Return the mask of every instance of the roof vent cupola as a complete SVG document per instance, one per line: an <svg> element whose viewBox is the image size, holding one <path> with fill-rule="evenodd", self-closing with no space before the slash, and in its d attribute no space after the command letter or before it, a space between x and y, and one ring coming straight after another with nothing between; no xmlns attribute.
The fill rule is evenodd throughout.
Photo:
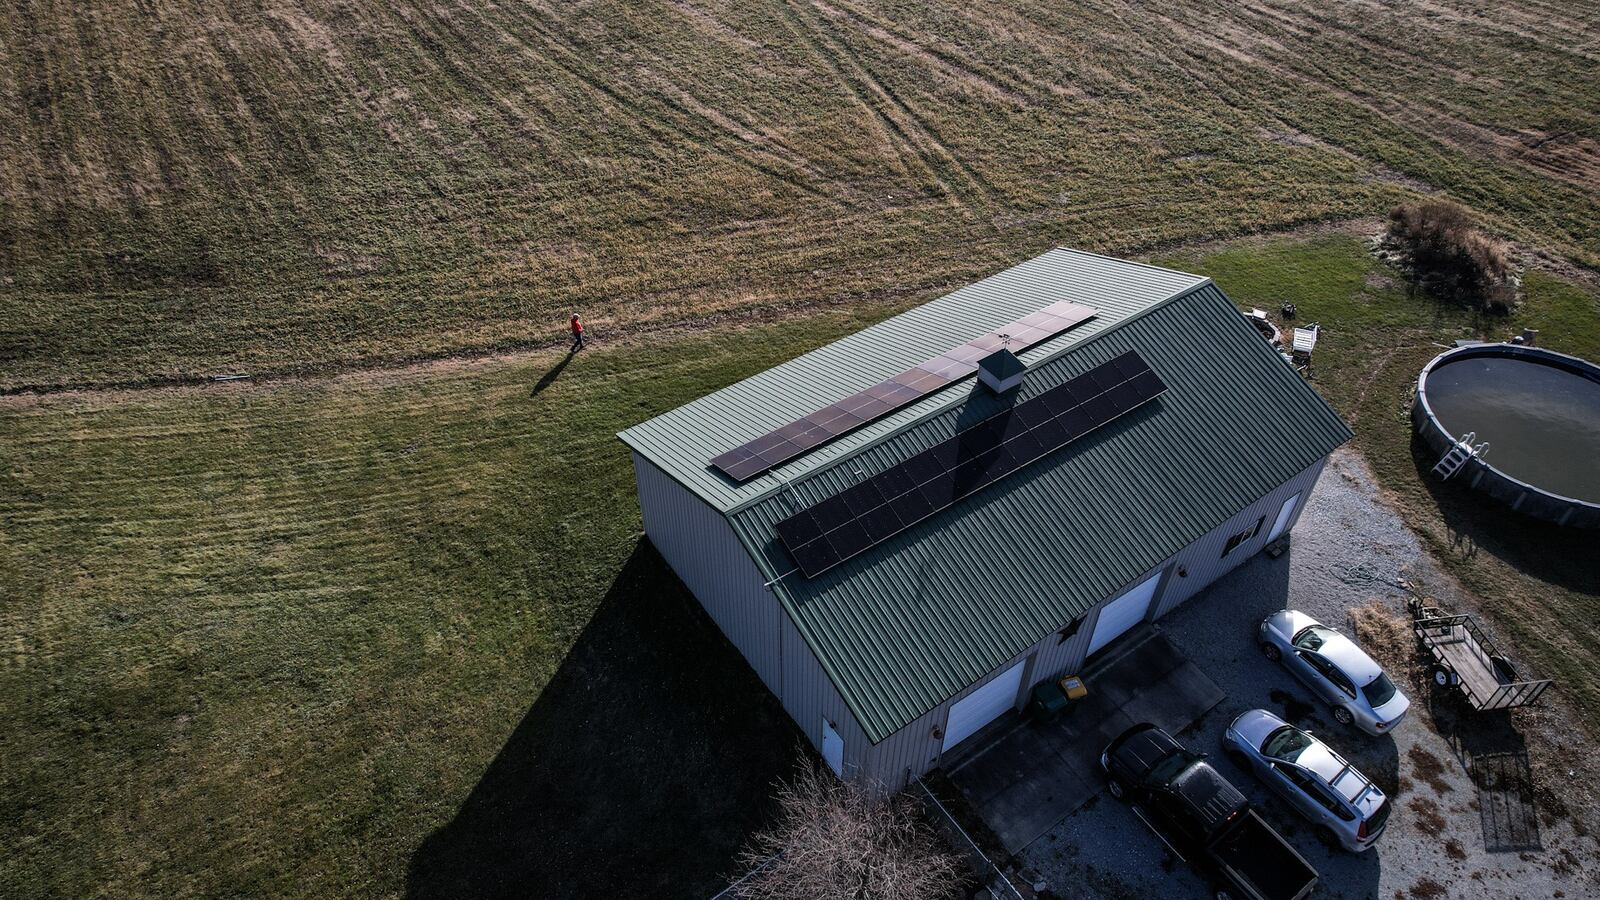
<svg viewBox="0 0 1600 900"><path fill-rule="evenodd" d="M1021 385L1026 369L1023 363L1007 349L1001 348L984 357L979 363L978 375L983 384L996 394L1002 394L1015 389Z"/></svg>

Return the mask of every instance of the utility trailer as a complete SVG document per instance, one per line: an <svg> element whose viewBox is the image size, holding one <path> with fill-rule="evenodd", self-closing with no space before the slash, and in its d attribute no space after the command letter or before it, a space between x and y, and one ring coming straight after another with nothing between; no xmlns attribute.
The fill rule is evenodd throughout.
<svg viewBox="0 0 1600 900"><path fill-rule="evenodd" d="M1436 607L1426 605L1420 598L1413 597L1408 603L1413 622L1413 630L1420 644L1433 658L1428 675L1438 687L1456 687L1474 709L1481 711L1509 709L1534 704L1553 683L1549 680L1520 681L1512 662L1502 654L1485 630L1468 614L1448 614Z"/></svg>

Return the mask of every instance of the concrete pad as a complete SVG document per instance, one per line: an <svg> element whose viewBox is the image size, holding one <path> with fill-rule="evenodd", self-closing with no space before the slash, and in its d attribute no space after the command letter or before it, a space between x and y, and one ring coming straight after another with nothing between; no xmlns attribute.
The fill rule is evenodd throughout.
<svg viewBox="0 0 1600 900"><path fill-rule="evenodd" d="M1179 668L1163 677L1126 706L1123 711L1136 722L1151 722L1174 734L1186 728L1223 700L1225 696L1219 686L1190 662L1184 662Z"/></svg>
<svg viewBox="0 0 1600 900"><path fill-rule="evenodd" d="M1143 642L1126 647L1118 656L1085 676L1091 693L1054 722L1026 722L994 738L994 743L957 764L949 776L1009 851L1017 854L1095 795L1104 784L1098 757L1108 743L1136 723L1152 721L1174 734L1185 729L1224 699L1221 689L1158 632Z"/></svg>
<svg viewBox="0 0 1600 900"><path fill-rule="evenodd" d="M1055 758L1057 748L1032 725L1023 724L987 750L971 758L950 774L951 780L974 802L985 801L1026 779L1040 768L1042 761Z"/></svg>
<svg viewBox="0 0 1600 900"><path fill-rule="evenodd" d="M1057 760L1051 760L1032 775L991 799L984 807L984 816L1009 853L1020 852L1062 818L1078 808L1099 789L1099 782L1087 782Z"/></svg>

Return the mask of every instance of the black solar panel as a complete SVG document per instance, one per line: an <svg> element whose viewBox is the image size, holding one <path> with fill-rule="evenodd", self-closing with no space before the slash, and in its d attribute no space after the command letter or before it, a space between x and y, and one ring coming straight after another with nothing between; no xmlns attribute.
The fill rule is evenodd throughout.
<svg viewBox="0 0 1600 900"><path fill-rule="evenodd" d="M1163 393L1165 385L1137 354L1131 351L1020 405L1000 412L932 448L777 523L777 533L805 577L813 577L966 497Z"/></svg>
<svg viewBox="0 0 1600 900"><path fill-rule="evenodd" d="M713 458L710 464L740 483L882 416L922 398L974 373L981 358L1005 345L1016 353L1096 316L1095 309L1064 300L950 350L893 377Z"/></svg>

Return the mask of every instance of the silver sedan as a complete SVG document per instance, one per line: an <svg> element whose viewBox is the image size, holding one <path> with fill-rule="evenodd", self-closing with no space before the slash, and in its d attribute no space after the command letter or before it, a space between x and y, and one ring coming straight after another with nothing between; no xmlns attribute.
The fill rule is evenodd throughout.
<svg viewBox="0 0 1600 900"><path fill-rule="evenodd" d="M1349 638L1299 611L1283 610L1269 616L1260 624L1259 639L1262 650L1269 659L1279 662L1329 704L1333 718L1342 725L1353 725L1370 734L1381 735L1391 731L1409 709L1409 701L1371 658Z"/></svg>
<svg viewBox="0 0 1600 900"><path fill-rule="evenodd" d="M1320 838L1356 853L1373 847L1384 829L1391 809L1385 794L1371 781L1313 735L1288 724L1270 712L1258 709L1244 712L1229 726L1223 738L1227 756L1289 802L1300 814L1313 823Z"/></svg>

